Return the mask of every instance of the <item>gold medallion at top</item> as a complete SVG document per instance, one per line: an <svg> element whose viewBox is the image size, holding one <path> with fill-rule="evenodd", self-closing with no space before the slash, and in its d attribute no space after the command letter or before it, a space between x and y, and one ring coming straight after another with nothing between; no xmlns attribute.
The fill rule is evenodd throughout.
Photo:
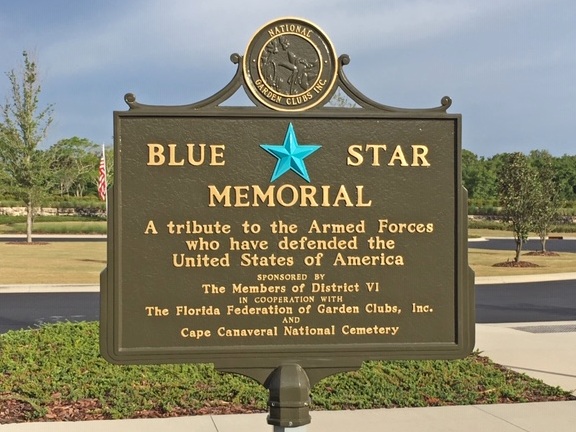
<svg viewBox="0 0 576 432"><path fill-rule="evenodd" d="M252 38L247 48L243 62L243 71L245 80L251 92L262 104L279 111L303 111L318 105L330 95L336 80L338 64L335 51L328 37L315 25L305 20L297 18L282 18L264 25Z"/></svg>

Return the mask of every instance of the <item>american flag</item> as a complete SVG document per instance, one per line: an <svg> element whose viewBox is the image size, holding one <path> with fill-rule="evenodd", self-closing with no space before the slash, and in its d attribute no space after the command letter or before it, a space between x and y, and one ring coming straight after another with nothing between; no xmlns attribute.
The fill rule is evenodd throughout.
<svg viewBox="0 0 576 432"><path fill-rule="evenodd" d="M105 157L104 148L103 148L99 166L98 190L98 195L101 201L106 201L107 187L106 166L106 162Z"/></svg>

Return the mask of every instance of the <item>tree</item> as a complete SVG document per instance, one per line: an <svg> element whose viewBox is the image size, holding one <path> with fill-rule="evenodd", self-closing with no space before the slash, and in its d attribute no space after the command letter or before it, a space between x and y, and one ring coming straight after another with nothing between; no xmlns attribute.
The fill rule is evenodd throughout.
<svg viewBox="0 0 576 432"><path fill-rule="evenodd" d="M462 154L462 180L464 185L468 191L468 195L470 199L478 199L487 200L494 199L497 194L497 177L494 169L494 165L491 160L487 160L483 157L479 157L471 151L463 149Z"/></svg>
<svg viewBox="0 0 576 432"><path fill-rule="evenodd" d="M55 181L59 186L59 194L62 196L72 194L77 197L83 197L88 186L94 183L94 177L97 176L95 168L99 160L98 152L99 148L96 144L85 138L72 137L67 139L60 140L49 149L52 161L52 170L54 175Z"/></svg>
<svg viewBox="0 0 576 432"><path fill-rule="evenodd" d="M332 98L328 101L326 105L327 107L344 108L360 108L341 88L338 88L332 96Z"/></svg>
<svg viewBox="0 0 576 432"><path fill-rule="evenodd" d="M41 87L38 81L37 63L31 59L28 53L23 51L23 70L18 73L12 70L6 74L10 82L11 95L6 98L6 103L1 106L2 118L0 125L0 162L8 179L8 186L11 194L25 203L27 215L27 241L32 243L32 230L34 211L47 195L51 187L50 180L50 162L48 153L37 149L38 146L46 136L48 128L52 121L53 106L49 105L43 109L39 110L39 98Z"/></svg>
<svg viewBox="0 0 576 432"><path fill-rule="evenodd" d="M576 155L564 155L559 158L554 158L554 168L558 183L561 198L565 201L572 201L576 200Z"/></svg>
<svg viewBox="0 0 576 432"><path fill-rule="evenodd" d="M546 254L546 241L549 233L558 220L562 203L559 186L555 176L555 172L553 164L553 158L548 151L532 151L529 156L532 164L536 169L538 185L536 199L536 206L537 210L534 216L534 229L539 236L541 244L541 252Z"/></svg>
<svg viewBox="0 0 576 432"><path fill-rule="evenodd" d="M513 232L516 246L515 262L518 264L523 246L527 239L530 231L534 226L535 216L538 210L538 198L540 193L536 169L530 165L528 158L524 154L516 153L503 155L503 163L499 171L500 185L500 202L503 208L505 220L509 223Z"/></svg>

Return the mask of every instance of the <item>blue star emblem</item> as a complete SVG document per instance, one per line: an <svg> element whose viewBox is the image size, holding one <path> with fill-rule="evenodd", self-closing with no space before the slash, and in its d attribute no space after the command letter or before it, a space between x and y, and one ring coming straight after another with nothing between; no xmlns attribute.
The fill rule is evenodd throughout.
<svg viewBox="0 0 576 432"><path fill-rule="evenodd" d="M312 144L308 145L300 145L297 140L292 122L289 125L282 145L261 144L260 147L278 159L270 181L273 182L287 172L291 170L310 183L310 178L303 160L323 146Z"/></svg>

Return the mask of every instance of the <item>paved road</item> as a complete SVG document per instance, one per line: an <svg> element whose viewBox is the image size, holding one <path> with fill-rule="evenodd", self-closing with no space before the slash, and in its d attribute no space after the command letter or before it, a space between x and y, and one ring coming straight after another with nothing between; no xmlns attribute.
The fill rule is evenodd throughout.
<svg viewBox="0 0 576 432"><path fill-rule="evenodd" d="M9 330L25 329L47 323L52 323L64 321L94 321L99 319L99 293L45 293L23 294L0 294L0 333L4 333Z"/></svg>
<svg viewBox="0 0 576 432"><path fill-rule="evenodd" d="M476 323L531 322L554 321L576 321L576 281L572 280L557 281L480 285L476 286Z"/></svg>
<svg viewBox="0 0 576 432"><path fill-rule="evenodd" d="M505 250L515 251L515 240L508 238L497 239L491 238L486 240L471 241L468 243L469 248L480 249ZM558 240L552 239L546 241L546 250L553 252L576 252L576 238L571 238L569 239ZM539 240L529 239L524 245L523 252L540 251L541 249L541 244Z"/></svg>

